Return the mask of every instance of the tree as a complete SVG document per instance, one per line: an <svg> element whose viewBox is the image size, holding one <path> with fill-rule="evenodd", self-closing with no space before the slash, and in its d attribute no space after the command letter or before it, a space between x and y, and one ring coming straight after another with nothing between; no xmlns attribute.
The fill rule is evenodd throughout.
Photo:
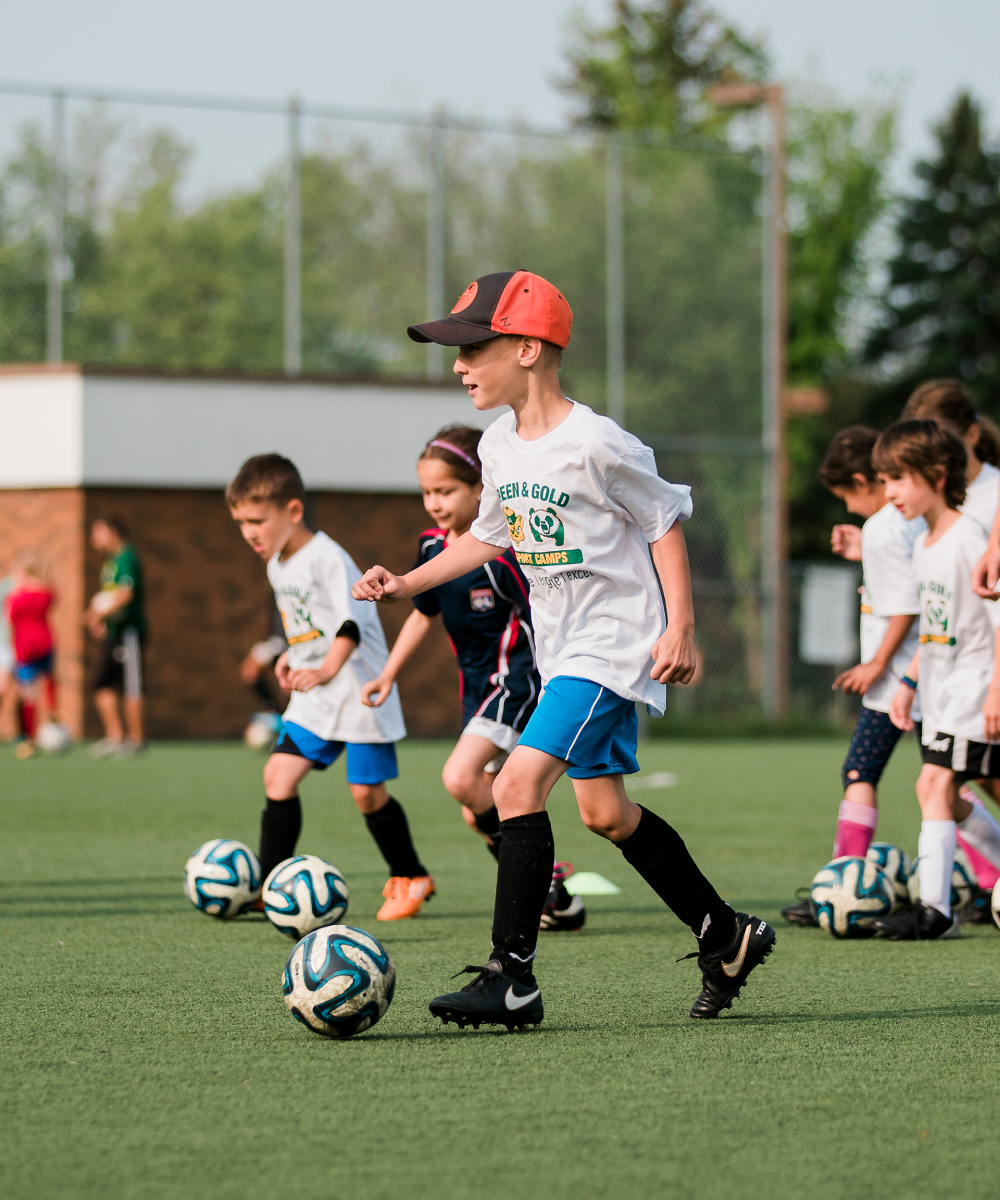
<svg viewBox="0 0 1000 1200"><path fill-rule="evenodd" d="M574 43L567 53L572 74L563 86L583 103L582 123L600 128L655 129L675 135L717 129L721 116L703 102L704 89L715 84L764 78L768 64L762 47L725 22L701 0L657 0L646 6L615 0L613 24L603 28L591 26L581 17L576 20Z"/></svg>
<svg viewBox="0 0 1000 1200"><path fill-rule="evenodd" d="M866 344L865 359L887 383L877 391L869 406L869 419L881 425L896 419L910 391L925 378L945 376L963 377L983 406L997 412L996 396L1000 374L1000 150L984 144L980 105L964 91L935 131L938 154L915 165L920 191L903 203L896 226L897 249L889 264L881 315Z"/></svg>

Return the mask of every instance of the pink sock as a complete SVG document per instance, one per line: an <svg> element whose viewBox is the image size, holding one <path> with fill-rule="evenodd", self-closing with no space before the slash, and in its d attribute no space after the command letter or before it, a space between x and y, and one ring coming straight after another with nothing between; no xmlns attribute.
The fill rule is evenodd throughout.
<svg viewBox="0 0 1000 1200"><path fill-rule="evenodd" d="M977 876L977 881L980 888L991 892L1000 876L1000 870L964 840L959 832L957 836L958 843L964 852ZM985 806L979 797L971 788L966 786L960 789L960 796L967 801L985 810Z"/></svg>
<svg viewBox="0 0 1000 1200"><path fill-rule="evenodd" d="M877 809L846 799L841 802L839 810L834 851L834 858L845 856L854 856L864 858L873 839L878 819Z"/></svg>

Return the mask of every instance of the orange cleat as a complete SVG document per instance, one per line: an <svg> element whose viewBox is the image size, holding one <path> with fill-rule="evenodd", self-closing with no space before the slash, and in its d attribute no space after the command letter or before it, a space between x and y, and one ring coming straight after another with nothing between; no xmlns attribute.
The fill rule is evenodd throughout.
<svg viewBox="0 0 1000 1200"><path fill-rule="evenodd" d="M416 917L423 902L435 894L435 885L432 877L428 876L412 877L392 877L386 882L382 895L387 899L376 915L379 921L388 921Z"/></svg>

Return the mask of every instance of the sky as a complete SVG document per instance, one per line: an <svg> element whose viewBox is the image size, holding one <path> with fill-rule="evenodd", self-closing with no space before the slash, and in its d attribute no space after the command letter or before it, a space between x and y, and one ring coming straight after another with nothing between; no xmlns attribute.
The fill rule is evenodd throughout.
<svg viewBox="0 0 1000 1200"><path fill-rule="evenodd" d="M32 4L6 5L0 52L0 79L282 98L294 92L311 102L428 110L441 103L460 113L500 119L518 117L544 126L565 124L571 103L558 87L571 14L577 10L597 19L609 11L611 0L508 0L500 7L443 0L366 0L286 0L279 5L261 0L115 0L33 0ZM990 125L1000 133L1000 73L995 65L1000 38L1000 2L986 0L715 0L715 6L746 31L762 35L770 48L779 80L821 79L847 100L858 100L879 86L897 89L902 99L901 146L895 177L905 183L907 162L930 148L929 126L963 85L970 87L985 100ZM200 171L220 179L254 170L280 151L281 121L169 113L156 115L202 146ZM0 150L25 116L47 117L43 103L0 96ZM135 112L134 122L151 116Z"/></svg>

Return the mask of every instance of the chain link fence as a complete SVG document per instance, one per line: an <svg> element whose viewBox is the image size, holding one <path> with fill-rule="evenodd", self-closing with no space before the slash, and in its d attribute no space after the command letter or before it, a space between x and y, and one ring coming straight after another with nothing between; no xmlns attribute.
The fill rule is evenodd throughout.
<svg viewBox="0 0 1000 1200"><path fill-rule="evenodd" d="M728 719L755 714L764 706L762 512L768 456L762 428L765 162L759 155L604 136L475 125L440 113L431 118L340 112L301 105L146 96L101 97L0 86L0 362L68 361L141 367L393 377L446 376L454 353L408 341L407 323L444 314L471 279L490 271L522 266L553 279L572 302L575 322L562 376L567 394L613 416L654 448L662 475L692 485L696 515L687 527L703 666L697 686L675 693L682 717ZM821 711L827 699L797 678L796 704Z"/></svg>

